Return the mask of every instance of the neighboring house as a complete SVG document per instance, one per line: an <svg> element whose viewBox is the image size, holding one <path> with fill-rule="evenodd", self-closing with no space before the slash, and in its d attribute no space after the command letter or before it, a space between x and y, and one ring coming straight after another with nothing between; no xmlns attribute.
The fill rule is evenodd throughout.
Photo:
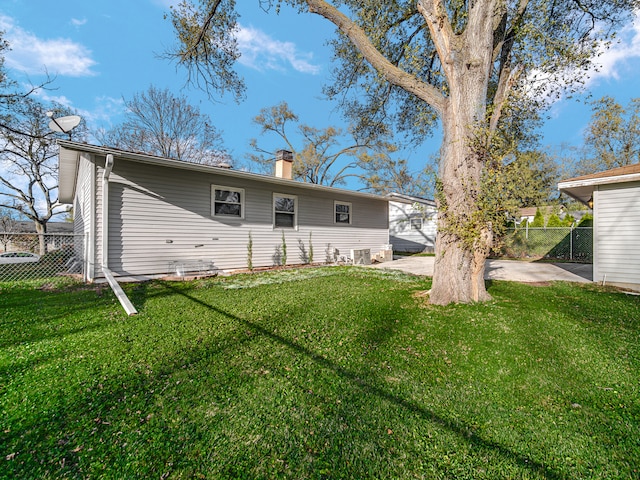
<svg viewBox="0 0 640 480"><path fill-rule="evenodd" d="M526 207L520 208L518 213L519 217L519 223L526 221L528 224L532 223L535 217L537 211L540 210L543 215L545 219L545 224L548 219L553 213L557 213L560 219L564 219L567 214L566 209L563 204L559 206L555 206L545 205L547 206L533 207Z"/></svg>
<svg viewBox="0 0 640 480"><path fill-rule="evenodd" d="M84 235L84 244L75 248L85 261L86 279L90 281L103 276L103 268L115 275L140 278L201 269L203 265L222 270L247 268L249 262L255 267L288 264L308 263L312 252L314 262L333 261L337 253L348 256L351 249L370 249L373 255L388 243L388 200L380 196L298 182L291 180L291 160L280 154L276 167L279 178L218 167L203 165L61 140L59 158L59 202L73 204L75 232Z"/></svg>
<svg viewBox="0 0 640 480"><path fill-rule="evenodd" d="M522 222L526 221L530 224L532 222L535 216L538 207L524 207L519 209L519 218L518 222Z"/></svg>
<svg viewBox="0 0 640 480"><path fill-rule="evenodd" d="M574 178L558 183L559 190L593 209L594 244L593 249L593 281L636 289L640 289L640 163L602 172Z"/></svg>
<svg viewBox="0 0 640 480"><path fill-rule="evenodd" d="M52 234L74 234L74 229L72 222L59 222L49 221L46 225L47 235ZM17 221L16 224L16 231L23 233L37 233L33 221Z"/></svg>
<svg viewBox="0 0 640 480"><path fill-rule="evenodd" d="M0 243L2 251L18 251L27 250L35 248L35 237L37 234L33 221L16 221L11 226L10 231L4 231L0 226ZM70 222L55 222L47 221L46 246L46 250L54 250L70 242L74 232L74 225Z"/></svg>
<svg viewBox="0 0 640 480"><path fill-rule="evenodd" d="M405 252L431 252L435 251L436 227L436 205L434 201L412 196L395 193L391 193L387 196L390 200L389 205L389 239L394 251Z"/></svg>

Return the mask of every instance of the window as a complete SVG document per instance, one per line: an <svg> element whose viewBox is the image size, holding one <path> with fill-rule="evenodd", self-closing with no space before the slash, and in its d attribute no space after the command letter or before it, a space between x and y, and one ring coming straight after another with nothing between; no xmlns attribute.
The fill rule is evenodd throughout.
<svg viewBox="0 0 640 480"><path fill-rule="evenodd" d="M227 217L244 218L244 209L243 205L244 201L244 190L232 187L214 186L212 188L212 204L213 216L220 217Z"/></svg>
<svg viewBox="0 0 640 480"><path fill-rule="evenodd" d="M414 218L410 219L410 226L411 230L421 230L423 226L423 219L421 218Z"/></svg>
<svg viewBox="0 0 640 480"><path fill-rule="evenodd" d="M340 202L334 202L335 218L335 224L351 224L352 206L350 203Z"/></svg>
<svg viewBox="0 0 640 480"><path fill-rule="evenodd" d="M274 194L274 228L297 228L296 216L297 198L294 196L278 194Z"/></svg>

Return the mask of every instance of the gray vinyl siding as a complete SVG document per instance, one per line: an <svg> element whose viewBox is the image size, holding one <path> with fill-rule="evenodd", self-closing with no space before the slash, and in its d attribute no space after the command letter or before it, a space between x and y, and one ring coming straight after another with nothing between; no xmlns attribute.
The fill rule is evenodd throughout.
<svg viewBox="0 0 640 480"><path fill-rule="evenodd" d="M388 209L386 200L354 196L344 192L310 191L291 181L291 186L276 185L260 181L158 166L151 166L116 158L109 185L109 268L118 275L145 275L170 273L172 263L213 262L218 269L234 269L247 267L247 246L250 232L253 243L253 267L270 266L278 263L278 252L281 248L283 230L287 247L287 264L304 263L308 256L310 239L313 246L314 262L324 261L326 247L338 248L343 255L353 248L370 248L374 254L388 242ZM212 217L211 190L212 185L232 187L244 189L244 219ZM273 193L293 195L297 196L297 229L273 229ZM334 225L334 200L352 203L352 225ZM98 188L96 199L96 251L99 258L101 195ZM99 188L102 173L99 167L97 174Z"/></svg>
<svg viewBox="0 0 640 480"><path fill-rule="evenodd" d="M606 185L601 185L594 193L594 281L601 282L606 277L606 283L631 284L640 284L640 182L632 182Z"/></svg>
<svg viewBox="0 0 640 480"><path fill-rule="evenodd" d="M406 252L421 252L426 251L430 252L434 251L436 234L435 207L425 206L423 211L417 209L411 204L399 202L389 202L389 237L395 251ZM410 222L412 218L422 218L423 222L422 229L411 229Z"/></svg>

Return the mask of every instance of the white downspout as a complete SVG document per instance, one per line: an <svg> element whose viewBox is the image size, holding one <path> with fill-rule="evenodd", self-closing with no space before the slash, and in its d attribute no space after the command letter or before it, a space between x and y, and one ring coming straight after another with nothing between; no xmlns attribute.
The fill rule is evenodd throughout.
<svg viewBox="0 0 640 480"><path fill-rule="evenodd" d="M114 158L112 154L107 154L105 162L105 166L102 178L102 263L101 267L104 275L115 294L128 315L132 315L137 314L137 311L128 298L114 277L108 266L108 239L109 187L109 177L114 164Z"/></svg>

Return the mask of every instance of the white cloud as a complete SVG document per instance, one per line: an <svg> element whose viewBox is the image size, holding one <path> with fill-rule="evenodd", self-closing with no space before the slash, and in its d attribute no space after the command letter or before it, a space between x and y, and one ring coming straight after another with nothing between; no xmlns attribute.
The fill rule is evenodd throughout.
<svg viewBox="0 0 640 480"><path fill-rule="evenodd" d="M6 52L5 59L8 67L30 74L41 74L46 71L55 75L76 77L91 76L96 74L90 69L97 64L91 57L91 52L85 47L69 39L42 39L16 25L10 17L0 15L0 29L5 32L5 38L9 41L11 50Z"/></svg>
<svg viewBox="0 0 640 480"><path fill-rule="evenodd" d="M72 25L77 27L85 25L87 23L87 19L86 18L80 19L73 18L72 17L71 22Z"/></svg>
<svg viewBox="0 0 640 480"><path fill-rule="evenodd" d="M262 71L267 70L278 70L283 71L290 67L301 73L316 74L320 73L322 67L312 63L313 53L299 52L295 44L291 42L283 42L272 38L263 32L251 27L239 26L236 36L241 54L239 62L247 67Z"/></svg>
<svg viewBox="0 0 640 480"><path fill-rule="evenodd" d="M54 102L69 108L73 108L72 101L63 95L55 96L57 95L49 95L47 91L43 89L39 89L34 92L34 95L44 102ZM29 88L29 84L24 87Z"/></svg>
<svg viewBox="0 0 640 480"><path fill-rule="evenodd" d="M90 125L95 126L106 125L110 126L114 123L114 119L123 115L126 110L123 99L106 96L102 96L95 99L95 108L91 111L80 111L79 114L85 118Z"/></svg>
<svg viewBox="0 0 640 480"><path fill-rule="evenodd" d="M616 80L620 78L620 70L628 66L629 62L640 58L640 10L631 23L621 30L619 37L619 42L614 44L599 57L595 62L598 67L597 71L593 71L590 76L589 86L599 78L612 79Z"/></svg>

